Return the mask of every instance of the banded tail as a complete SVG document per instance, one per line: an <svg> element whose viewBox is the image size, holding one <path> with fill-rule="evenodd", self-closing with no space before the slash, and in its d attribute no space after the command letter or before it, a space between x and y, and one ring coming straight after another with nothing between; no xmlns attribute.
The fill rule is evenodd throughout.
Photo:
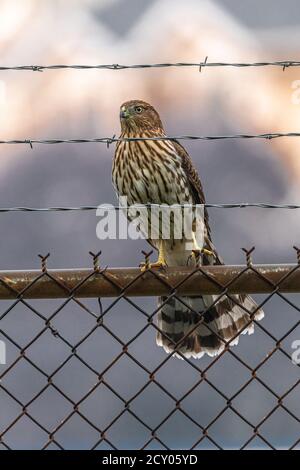
<svg viewBox="0 0 300 470"><path fill-rule="evenodd" d="M216 356L224 350L225 343L235 338L230 344L230 346L238 344L240 333L252 334L254 330L254 324L250 316L255 312L252 318L259 321L264 317L264 313L249 295L232 295L236 302L225 296L216 302L218 296L204 295L205 296L172 298L161 297L158 304L163 306L158 313L158 323L157 344L163 347L167 353L171 353L175 349L187 358L200 358L206 353L210 356ZM181 358L176 352L174 355ZM213 307L209 308L214 303Z"/></svg>

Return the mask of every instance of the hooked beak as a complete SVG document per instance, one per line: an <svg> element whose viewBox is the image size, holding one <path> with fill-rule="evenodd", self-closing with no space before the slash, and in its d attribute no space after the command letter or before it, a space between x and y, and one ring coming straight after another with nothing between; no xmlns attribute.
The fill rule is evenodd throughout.
<svg viewBox="0 0 300 470"><path fill-rule="evenodd" d="M121 109L120 112L120 117L121 119L125 119L129 117L130 115L129 111L126 109Z"/></svg>

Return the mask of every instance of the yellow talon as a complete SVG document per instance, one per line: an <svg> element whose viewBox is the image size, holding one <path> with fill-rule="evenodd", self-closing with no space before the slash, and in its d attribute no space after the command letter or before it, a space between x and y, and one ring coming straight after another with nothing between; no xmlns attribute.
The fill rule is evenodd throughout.
<svg viewBox="0 0 300 470"><path fill-rule="evenodd" d="M198 258L199 260L200 255L202 255L211 256L215 258L216 257L215 253L205 248L200 249L192 250L193 252L193 254L197 261Z"/></svg>
<svg viewBox="0 0 300 470"><path fill-rule="evenodd" d="M215 257L215 253L210 250L206 249L207 248L202 248L201 251L201 253L206 255Z"/></svg>
<svg viewBox="0 0 300 470"><path fill-rule="evenodd" d="M157 262L151 263L146 263L144 262L140 264L141 271L144 272L150 269L154 268L163 269L167 267L167 264L158 260Z"/></svg>
<svg viewBox="0 0 300 470"><path fill-rule="evenodd" d="M164 241L160 240L159 247L159 254L157 262L151 263L147 260L144 262L140 264L141 271L144 272L148 269L156 268L163 269L168 266L165 260L164 249L163 242Z"/></svg>
<svg viewBox="0 0 300 470"><path fill-rule="evenodd" d="M197 241L195 232L193 232L192 235L194 245L195 249L193 251L195 257L200 256L198 255L202 254L216 258L216 256L214 252L205 248L200 248Z"/></svg>
<svg viewBox="0 0 300 470"><path fill-rule="evenodd" d="M139 264L141 271L142 272L148 271L146 270L149 269L149 265L147 265L147 264L143 262L144 263L140 263L140 266Z"/></svg>

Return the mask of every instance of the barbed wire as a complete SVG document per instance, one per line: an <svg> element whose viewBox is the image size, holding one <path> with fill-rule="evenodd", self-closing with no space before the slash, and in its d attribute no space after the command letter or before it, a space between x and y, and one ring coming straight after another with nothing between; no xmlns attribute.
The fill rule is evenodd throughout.
<svg viewBox="0 0 300 470"><path fill-rule="evenodd" d="M188 140L219 140L242 139L262 139L271 140L276 138L291 137L300 137L300 132L289 132L287 133L275 133L253 134L244 134L222 135L209 136L193 135L166 136L152 137L133 137L123 138L114 136L112 137L88 138L68 139L29 139L31 138L24 139L0 140L0 144L24 144L29 145L32 149L34 144L47 144L51 145L56 144L70 144L93 143L99 143L106 144L108 148L110 144L121 142L144 141L165 141Z"/></svg>
<svg viewBox="0 0 300 470"><path fill-rule="evenodd" d="M272 209L287 209L291 210L300 209L300 204L279 204L257 203L240 202L242 203L230 203L226 204L216 203L208 203L195 205L191 204L175 204L171 206L156 204L136 204L133 206L122 206L110 204L104 204L85 206L74 206L46 207L41 208L33 207L0 207L0 213L17 212L51 212L94 211L101 209L107 211L114 210L118 211L123 210L128 210L133 208L137 209L159 207L164 208L168 207L172 209L181 208L197 208L195 207L211 208L232 209L236 208L240 209L249 208Z"/></svg>
<svg viewBox="0 0 300 470"><path fill-rule="evenodd" d="M114 63L116 64L97 64L93 65L79 64L65 64L43 65L29 65L7 66L0 66L0 71L26 71L41 72L45 70L58 70L63 69L86 70L92 69L105 70L143 69L154 68L164 68L185 67L198 68L200 72L205 67L232 67L236 68L253 67L279 67L284 70L290 67L300 67L300 61L289 60L277 61L251 62L208 62L208 57L206 57L204 61L196 62L157 63L149 64L132 64L130 65Z"/></svg>

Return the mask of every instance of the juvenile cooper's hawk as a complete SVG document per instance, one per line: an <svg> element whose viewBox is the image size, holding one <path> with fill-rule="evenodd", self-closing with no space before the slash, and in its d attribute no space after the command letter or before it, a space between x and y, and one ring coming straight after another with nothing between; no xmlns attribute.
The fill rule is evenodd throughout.
<svg viewBox="0 0 300 470"><path fill-rule="evenodd" d="M251 334L255 328L251 319L260 320L264 315L252 298L246 295L235 295L230 298L225 295L218 300L218 296L208 295L174 298L160 297L159 303L157 343L164 348L166 352L178 351L186 357L200 358L205 353L211 356L219 354L224 348L225 343L236 337L230 344L238 344L238 332ZM144 141L122 141L117 143L114 159L112 173L113 184L119 196L126 196L128 204L205 204L205 199L202 186L197 172L187 152L179 142L167 140L148 140ZM151 266L184 266L195 263L194 250L200 250L203 265L223 264L212 243L207 212L205 209L203 219L203 233L198 237L199 233L193 233L194 246L190 247L184 237L180 240L156 238L147 241L159 251L158 261ZM120 109L121 131L120 138L149 138L166 136L159 114L150 104L140 100L124 102ZM197 238L202 240L201 247L197 242Z"/></svg>

